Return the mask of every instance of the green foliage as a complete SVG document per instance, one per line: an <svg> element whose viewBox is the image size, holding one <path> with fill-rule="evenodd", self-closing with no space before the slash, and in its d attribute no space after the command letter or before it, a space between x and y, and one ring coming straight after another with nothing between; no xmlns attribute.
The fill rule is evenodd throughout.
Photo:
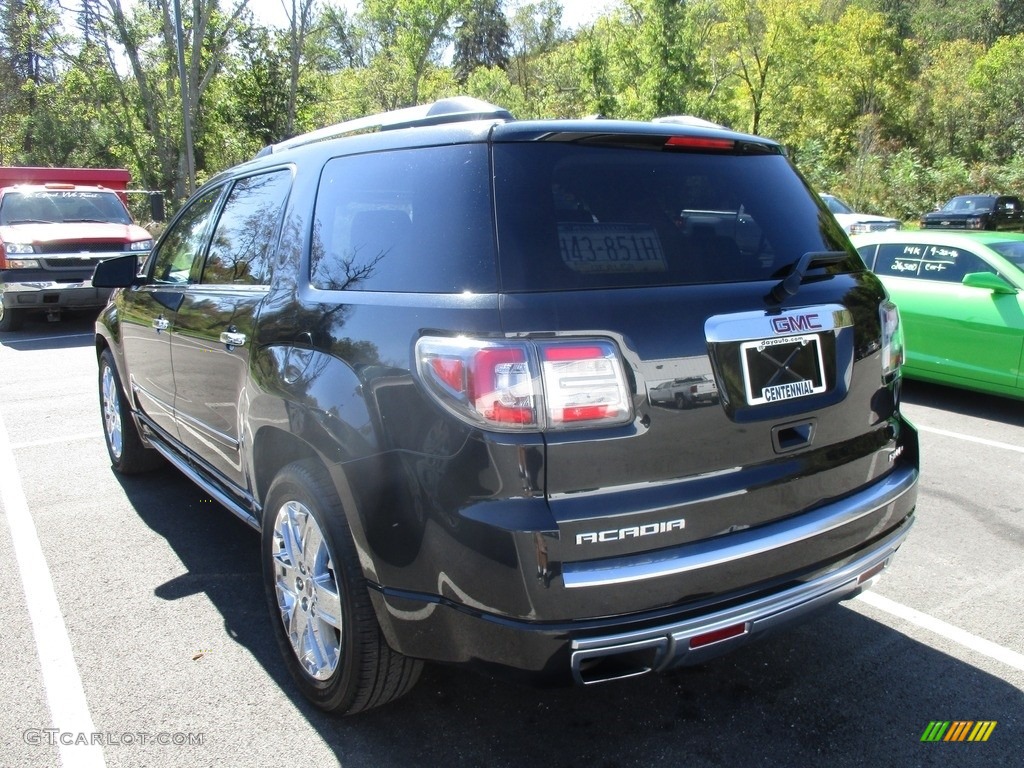
<svg viewBox="0 0 1024 768"><path fill-rule="evenodd" d="M128 166L140 187L166 190L172 210L185 191L184 160L191 149L199 181L292 134L361 115L465 93L505 106L520 118L597 115L641 119L684 112L774 138L785 144L814 188L835 192L860 209L912 219L956 193L975 191L1024 193L1024 2L1005 0L615 0L594 23L568 31L559 0L365 0L352 12L329 0L303 0L288 7L306 11L301 26L265 29L233 0L183 1L188 100L195 138L190 149L183 143L183 112L174 41L163 21L172 0L94 0L103 13L60 20L58 0L9 0L0 7L0 163Z"/></svg>
<svg viewBox="0 0 1024 768"><path fill-rule="evenodd" d="M1013 37L1001 37L975 64L967 83L978 92L979 102L993 106L984 112L983 132L986 139L983 151L986 159L997 161L1004 160L1017 156L1024 150L1024 66L1024 33Z"/></svg>
<svg viewBox="0 0 1024 768"><path fill-rule="evenodd" d="M508 21L504 13L502 0L485 0L481 2L475 2L465 11L456 31L453 64L455 77L461 82L465 82L471 73L479 67L494 67L503 69L508 66L511 39Z"/></svg>

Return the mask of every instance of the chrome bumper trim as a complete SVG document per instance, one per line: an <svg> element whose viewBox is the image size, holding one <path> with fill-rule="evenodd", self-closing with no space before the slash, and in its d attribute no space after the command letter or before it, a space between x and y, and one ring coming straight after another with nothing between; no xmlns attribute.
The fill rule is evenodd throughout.
<svg viewBox="0 0 1024 768"><path fill-rule="evenodd" d="M567 589L614 585L689 572L745 559L816 537L849 524L886 506L893 505L916 485L918 472L914 467L896 471L864 491L802 515L709 540L687 544L658 552L592 561L563 563L562 578Z"/></svg>

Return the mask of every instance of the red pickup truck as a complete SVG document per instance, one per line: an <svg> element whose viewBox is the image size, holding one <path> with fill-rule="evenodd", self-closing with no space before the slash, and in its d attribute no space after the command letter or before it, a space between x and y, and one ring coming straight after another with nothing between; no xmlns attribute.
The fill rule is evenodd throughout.
<svg viewBox="0 0 1024 768"><path fill-rule="evenodd" d="M28 312L44 313L49 320L58 320L63 310L97 310L105 305L110 290L93 288L91 280L95 265L105 259L130 253L147 256L152 246L152 235L134 222L125 204L130 173L124 169L1 167L0 175L0 331L19 330Z"/></svg>

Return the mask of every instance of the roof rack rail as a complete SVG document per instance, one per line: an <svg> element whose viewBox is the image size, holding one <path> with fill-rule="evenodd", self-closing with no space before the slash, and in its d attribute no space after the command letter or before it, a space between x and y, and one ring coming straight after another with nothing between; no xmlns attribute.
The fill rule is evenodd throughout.
<svg viewBox="0 0 1024 768"><path fill-rule="evenodd" d="M256 156L260 157L285 150L360 132L436 125L477 120L515 120L508 110L472 97L461 96L439 100L435 102L367 116L339 123L264 147Z"/></svg>
<svg viewBox="0 0 1024 768"><path fill-rule="evenodd" d="M694 127L699 127L721 129L726 128L726 126L705 119L690 115L670 115L666 116L653 118L650 122L661 124L675 124Z"/></svg>

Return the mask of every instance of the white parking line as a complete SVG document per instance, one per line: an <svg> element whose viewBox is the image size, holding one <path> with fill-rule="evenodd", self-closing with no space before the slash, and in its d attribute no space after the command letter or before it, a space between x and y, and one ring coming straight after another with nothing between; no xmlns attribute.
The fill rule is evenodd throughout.
<svg viewBox="0 0 1024 768"><path fill-rule="evenodd" d="M1016 445L975 437L960 433L929 427L924 427L919 425L915 425L920 432L935 434L974 443L1016 452L1024 453L1024 447Z"/></svg>
<svg viewBox="0 0 1024 768"><path fill-rule="evenodd" d="M972 634L953 625L884 597L876 592L867 591L862 593L856 598L877 609L941 636L973 651L1000 662L1020 671L1024 671L1024 655Z"/></svg>
<svg viewBox="0 0 1024 768"><path fill-rule="evenodd" d="M11 444L10 449L15 450L58 444L66 444L72 442L90 440L103 439L104 435L102 431L98 430L93 432L42 439Z"/></svg>
<svg viewBox="0 0 1024 768"><path fill-rule="evenodd" d="M83 735L87 738L95 731L88 708L82 684L52 580L17 470L6 428L0 413L0 496L10 529L40 662L53 727L62 734ZM103 751L99 745L66 745L60 742L59 749L63 766L105 767Z"/></svg>
<svg viewBox="0 0 1024 768"><path fill-rule="evenodd" d="M3 345L20 344L30 343L44 341L51 341L67 339L85 338L86 337L91 338L95 335L91 333L79 333L73 334L58 335L54 336L50 335L39 337L16 337L12 336L1 340Z"/></svg>

